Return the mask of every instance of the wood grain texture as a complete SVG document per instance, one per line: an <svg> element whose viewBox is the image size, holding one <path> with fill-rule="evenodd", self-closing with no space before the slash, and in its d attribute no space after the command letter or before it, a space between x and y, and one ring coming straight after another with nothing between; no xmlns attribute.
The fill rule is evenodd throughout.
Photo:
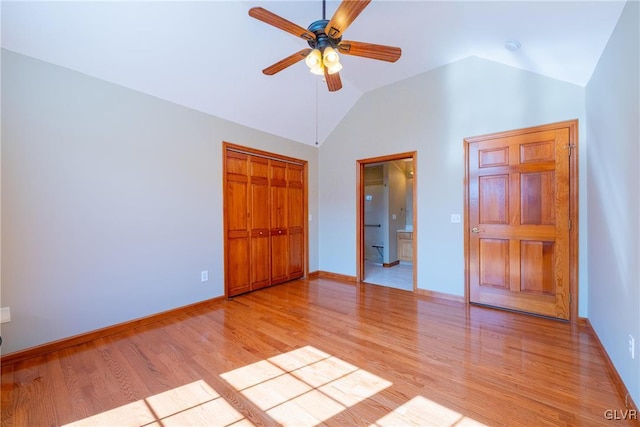
<svg viewBox="0 0 640 427"><path fill-rule="evenodd" d="M308 40L315 40L316 35L306 29L283 18L261 7L253 7L248 12L250 16L263 22L287 32L295 36Z"/></svg>
<svg viewBox="0 0 640 427"><path fill-rule="evenodd" d="M273 75L305 59L307 55L312 51L308 47L307 49L303 49L283 59L264 69L263 72L266 75Z"/></svg>
<svg viewBox="0 0 640 427"><path fill-rule="evenodd" d="M306 224L307 206L306 161L289 158L224 142L224 153L223 174L225 191L224 195L225 251L225 286L226 296L234 296L304 276L308 263L307 249L308 235Z"/></svg>
<svg viewBox="0 0 640 427"><path fill-rule="evenodd" d="M342 41L338 46L338 51L343 54L368 58L390 62L396 62L401 56L402 50L398 47L355 41Z"/></svg>
<svg viewBox="0 0 640 427"><path fill-rule="evenodd" d="M574 321L573 316L577 300L571 298L577 291L573 253L576 242L570 228L575 210L571 204L574 200L570 192L570 183L576 180L577 171L571 161L572 121L554 125L465 139L467 169L465 178L466 190L465 209L468 219L465 240L467 291L471 302ZM497 242L504 242L503 251L497 251Z"/></svg>
<svg viewBox="0 0 640 427"><path fill-rule="evenodd" d="M502 139L516 137L529 133L553 131L560 129L566 129L568 133L566 141L563 141L564 147L559 147L569 155L568 172L570 176L568 187L562 187L560 194L569 191L569 206L579 206L579 196L578 161L579 154L578 120L569 120L561 122L485 135L472 138L466 138L463 142L465 157L465 165L470 163L472 155L470 148L470 142L488 142L498 138ZM579 250L578 239L579 209L569 209L568 217L572 225L569 229L567 235L562 236L569 243L569 252L567 261L569 273L565 279L563 285L568 287L571 298L571 304L561 309L570 313L569 322L578 322L578 262ZM543 147L534 147L541 142L530 141L535 144L522 146L518 153L505 152L504 155L488 155L487 162L504 163L507 158L519 157L522 162L521 169L522 173L535 172L534 168L529 171L527 163L531 161L549 160L549 164L554 156ZM468 253L473 241L467 231L464 235L465 255L465 300L470 301L470 283L475 267L468 257ZM467 167L464 176L465 206L464 225L466 230L470 230L474 225L468 213L470 208L469 200L475 197L474 191L470 190L469 185L473 177ZM542 237L540 233L533 232L534 237ZM535 168L540 172L542 168L539 163ZM553 166L549 165L549 170L553 170ZM505 168L504 173L510 172ZM489 163L486 167L492 167Z"/></svg>
<svg viewBox="0 0 640 427"><path fill-rule="evenodd" d="M599 343L588 324L572 324L419 296L409 292L372 285L353 285L332 280L318 279L285 283L188 312L42 356L2 367L2 426L78 425L183 425L223 423L321 425L463 425L474 421L488 425L528 426L533 425L560 426L611 425L604 417L605 410L624 409L624 398ZM638 425L636 420L618 420L615 425Z"/></svg>
<svg viewBox="0 0 640 427"><path fill-rule="evenodd" d="M331 92L337 91L341 89L342 88L342 84L340 76L341 75L337 72L333 74L329 74L326 67L324 69L324 74L328 89Z"/></svg>
<svg viewBox="0 0 640 427"><path fill-rule="evenodd" d="M365 9L371 0L343 0L337 9L329 22L325 28L325 33L330 37L336 39L340 38L344 32L364 9Z"/></svg>
<svg viewBox="0 0 640 427"><path fill-rule="evenodd" d="M2 368L20 362L62 350L108 336L120 333L124 331L158 322L166 318L173 318L177 313L188 312L211 306L225 299L225 297L218 297L211 299L184 306L121 323L47 343L42 345L3 355L0 359L0 364Z"/></svg>

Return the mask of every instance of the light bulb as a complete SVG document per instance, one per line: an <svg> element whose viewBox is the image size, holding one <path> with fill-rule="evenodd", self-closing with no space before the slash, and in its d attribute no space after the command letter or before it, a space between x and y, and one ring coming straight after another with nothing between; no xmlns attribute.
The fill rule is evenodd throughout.
<svg viewBox="0 0 640 427"><path fill-rule="evenodd" d="M323 61L325 65L329 67L335 63L339 63L339 57L337 53L331 46L327 46L324 50L323 55Z"/></svg>
<svg viewBox="0 0 640 427"><path fill-rule="evenodd" d="M313 69L318 67L322 68L322 59L320 51L317 49L313 49L306 58L305 62L308 67L313 70Z"/></svg>

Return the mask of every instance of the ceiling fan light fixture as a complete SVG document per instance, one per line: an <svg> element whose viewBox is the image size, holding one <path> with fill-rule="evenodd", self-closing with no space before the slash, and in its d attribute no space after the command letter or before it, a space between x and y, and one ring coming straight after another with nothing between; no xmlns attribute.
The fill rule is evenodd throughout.
<svg viewBox="0 0 640 427"><path fill-rule="evenodd" d="M311 51L307 56L305 60L306 65L313 71L314 68L322 68L322 56L320 50L316 48Z"/></svg>
<svg viewBox="0 0 640 427"><path fill-rule="evenodd" d="M343 67L341 63L340 62L336 62L336 63L329 66L328 64L327 66L327 70L328 74L334 74L340 71Z"/></svg>
<svg viewBox="0 0 640 427"><path fill-rule="evenodd" d="M329 67L335 63L339 63L339 57L337 53L331 46L327 46L324 50L323 55L323 61L325 65Z"/></svg>
<svg viewBox="0 0 640 427"><path fill-rule="evenodd" d="M320 66L315 67L311 67L310 70L311 73L317 75L324 75L324 69L321 64Z"/></svg>

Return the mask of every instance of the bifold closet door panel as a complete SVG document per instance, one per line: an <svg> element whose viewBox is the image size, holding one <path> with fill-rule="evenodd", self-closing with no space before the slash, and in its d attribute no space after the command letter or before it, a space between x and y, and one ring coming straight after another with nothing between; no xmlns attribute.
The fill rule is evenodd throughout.
<svg viewBox="0 0 640 427"><path fill-rule="evenodd" d="M226 235L226 255L227 291L229 296L237 295L250 290L250 276L248 266L250 262L250 231L248 225L248 202L249 184L247 175L249 158L245 154L227 151L226 156L226 178L227 184L225 190L226 194L225 201Z"/></svg>
<svg viewBox="0 0 640 427"><path fill-rule="evenodd" d="M250 181L250 201L249 220L251 232L251 257L250 264L246 266L251 272L251 291L271 285L270 228L269 191L269 160L261 157L251 156L249 165Z"/></svg>
<svg viewBox="0 0 640 427"><path fill-rule="evenodd" d="M272 284L283 282L288 280L289 271L288 230L288 215L287 167L287 163L273 160L270 160L270 221L271 227L270 231L271 237L271 280Z"/></svg>
<svg viewBox="0 0 640 427"><path fill-rule="evenodd" d="M288 226L289 242L289 278L294 279L299 278L304 276L304 261L305 257L304 244L304 227L305 223L304 202L304 169L302 165L289 164L287 172L288 196L288 218L289 222Z"/></svg>

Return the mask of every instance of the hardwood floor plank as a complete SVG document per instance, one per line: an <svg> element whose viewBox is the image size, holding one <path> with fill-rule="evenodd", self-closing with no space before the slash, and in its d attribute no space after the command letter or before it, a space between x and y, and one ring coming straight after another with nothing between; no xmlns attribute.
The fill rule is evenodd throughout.
<svg viewBox="0 0 640 427"><path fill-rule="evenodd" d="M270 426L292 423L299 425L448 425L561 426L608 425L603 412L624 409L624 396L619 396L596 339L584 325L572 325L551 320L420 296L409 292L372 285L359 285L321 278L283 284L168 317L83 344L2 367L2 426L87 425L180 425L201 423ZM634 425L638 420L617 420L616 425Z"/></svg>

